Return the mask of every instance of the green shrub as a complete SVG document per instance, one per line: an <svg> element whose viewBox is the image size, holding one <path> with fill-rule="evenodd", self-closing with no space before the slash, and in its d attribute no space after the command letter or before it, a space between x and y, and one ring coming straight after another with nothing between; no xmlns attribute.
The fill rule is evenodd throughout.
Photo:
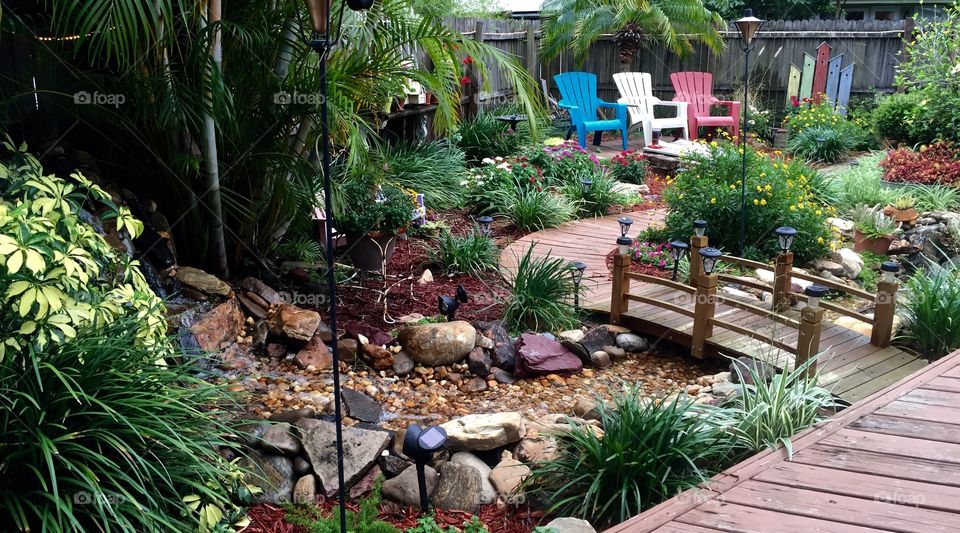
<svg viewBox="0 0 960 533"><path fill-rule="evenodd" d="M561 193L576 204L578 212L581 216L604 216L612 206L622 203L625 196L615 191L617 182L610 174L598 173L593 176L588 191L584 194L582 181L566 180L560 187Z"/></svg>
<svg viewBox="0 0 960 533"><path fill-rule="evenodd" d="M805 99L789 109L787 115L784 119L784 127L789 130L791 139L798 136L806 130L813 128L833 129L839 131L843 136L848 138L850 149L859 150L870 148L873 143L868 130L869 124L858 118L853 117L849 119L837 112L825 97L820 104L814 103L812 99Z"/></svg>
<svg viewBox="0 0 960 533"><path fill-rule="evenodd" d="M535 231L557 226L572 219L577 207L566 197L544 189L527 189L513 188L496 191L493 209L498 213L508 218L514 226L525 231Z"/></svg>
<svg viewBox="0 0 960 533"><path fill-rule="evenodd" d="M347 531L351 533L400 533L400 530L387 522L379 520L379 507L382 501L382 478L378 477L374 484L374 488L371 494L361 499L356 512L350 510L346 511ZM317 506L291 506L285 507L285 518L291 524L299 527L311 533L340 533L339 510L336 506L331 512L325 513Z"/></svg>
<svg viewBox="0 0 960 533"><path fill-rule="evenodd" d="M349 206L337 219L338 229L348 233L366 234L370 232L379 232L389 235L393 235L407 228L412 220L414 211L417 207L414 198L409 191L395 184L386 183L378 185L370 176L358 176L347 180L341 187L344 205Z"/></svg>
<svg viewBox="0 0 960 533"><path fill-rule="evenodd" d="M499 110L492 110L478 113L473 117L462 122L455 137L457 144L464 152L468 161L474 164L478 164L486 158L514 156L529 137L518 131L511 130L508 124L498 121L495 117L503 113Z"/></svg>
<svg viewBox="0 0 960 533"><path fill-rule="evenodd" d="M72 339L21 359L7 358L0 365L0 441L16 445L0 447L0 517L13 530L57 531L188 531L197 529L198 520L208 530L224 519L233 522L243 515L230 499L231 490L240 488L247 496L252 491L242 483L243 473L220 458L216 447L230 445L217 436L237 433L225 420L240 408L223 387L212 385L194 376L199 368L194 357L185 357L175 365L156 364L164 349L143 346L135 336L140 325L135 317L124 317L95 330L83 328Z"/></svg>
<svg viewBox="0 0 960 533"><path fill-rule="evenodd" d="M861 205L887 205L896 197L896 192L884 186L881 181L883 171L878 164L885 156L885 152L875 152L855 160L858 164L849 166L833 175L833 192L834 200L833 205L843 212L849 212Z"/></svg>
<svg viewBox="0 0 960 533"><path fill-rule="evenodd" d="M78 173L73 173L68 181L52 175L44 176L40 163L22 145L19 149L4 141L2 149L8 150L7 159L0 162L0 284L5 291L0 307L0 361L11 356L16 358L33 350L43 352L75 337L81 328L106 325L127 316L139 317L135 332L139 346L161 345L167 328L164 305L149 288L135 261L114 249L96 230L81 219L81 209L84 205L103 210L101 217L110 232L122 238L137 236L143 228L126 207L116 207L107 193Z"/></svg>
<svg viewBox="0 0 960 533"><path fill-rule="evenodd" d="M805 129L791 136L786 150L795 156L806 160L827 163L833 163L845 157L853 147L854 141L848 134L840 130L829 127L818 126Z"/></svg>
<svg viewBox="0 0 960 533"><path fill-rule="evenodd" d="M910 93L895 93L880 98L878 104L871 117L871 125L878 135L891 140L907 142L911 144L919 142L913 135L912 124L919 115L919 106L922 99L921 95L915 91Z"/></svg>
<svg viewBox="0 0 960 533"><path fill-rule="evenodd" d="M415 143L401 143L380 147L378 155L378 163L384 168L385 180L425 195L425 202L428 207L440 210L461 206L464 200L464 192L460 182L466 177L466 164L464 152L458 147L445 141Z"/></svg>
<svg viewBox="0 0 960 533"><path fill-rule="evenodd" d="M941 185L922 185L918 184L910 187L910 194L916 198L916 207L920 212L939 211L953 211L960 207L960 192L956 187Z"/></svg>
<svg viewBox="0 0 960 533"><path fill-rule="evenodd" d="M757 453L765 449L776 449L781 446L785 448L789 458L793 453L791 437L819 421L823 418L822 412L839 407L829 390L817 386L817 375L809 370L817 358L813 358L792 371L777 374L768 382L758 375L755 369L738 365L735 370L741 374L738 393L722 404L720 409L711 412L712 420L729 431L735 438L735 449L747 454ZM743 379L748 374L752 379L753 385Z"/></svg>
<svg viewBox="0 0 960 533"><path fill-rule="evenodd" d="M557 145L547 145L543 147L543 151L548 157L542 168L545 177L548 185L554 185L566 183L579 183L584 179L594 179L599 175L607 174L607 169L597 155L582 148L575 141L565 141Z"/></svg>
<svg viewBox="0 0 960 533"><path fill-rule="evenodd" d="M609 166L615 179L626 183L641 184L645 183L646 176L648 167L645 155L641 151L627 150L619 153L610 159Z"/></svg>
<svg viewBox="0 0 960 533"><path fill-rule="evenodd" d="M814 171L797 160L789 161L760 154L748 146L747 150L746 219L746 246L755 248L763 257L772 258L779 250L774 231L779 225L797 228L798 234L792 249L800 262L823 257L831 244L831 233L825 220L834 210L821 204L809 184ZM702 218L708 222L707 232L711 245L736 252L739 247L741 188L741 156L737 147L730 143L713 143L709 144L709 153L705 155L691 155L686 162L687 170L679 174L662 195L670 210L666 222L670 239L686 239L693 234L692 221Z"/></svg>
<svg viewBox="0 0 960 533"><path fill-rule="evenodd" d="M444 273L465 273L477 276L484 271L496 268L498 259L498 249L491 239L475 228L471 233L463 236L454 236L450 231L443 231L429 251L429 256L431 263L438 265Z"/></svg>
<svg viewBox="0 0 960 533"><path fill-rule="evenodd" d="M960 269L951 261L944 267L931 262L926 269L917 271L906 284L906 299L900 307L903 323L904 336L917 348L924 357L936 359L960 347Z"/></svg>
<svg viewBox="0 0 960 533"><path fill-rule="evenodd" d="M571 272L567 262L559 258L551 257L549 253L539 257L534 254L536 243L532 243L523 256L518 259L516 270L507 274L507 283L511 293L504 311L504 324L511 332L536 331L558 331L571 328L578 323L576 310L573 306L575 293L579 289L573 283Z"/></svg>
<svg viewBox="0 0 960 533"><path fill-rule="evenodd" d="M531 464L532 473L524 485L529 492L546 500L552 513L562 516L574 516L585 519L598 526L607 526L624 521L682 491L694 487L723 466L729 450L730 437L694 410L688 400L678 397L671 403L661 403L643 398L639 389L629 388L614 398L614 407L599 404L599 414L604 433L602 437L597 436L592 427L571 424L569 429L556 437L558 447L556 459Z"/></svg>

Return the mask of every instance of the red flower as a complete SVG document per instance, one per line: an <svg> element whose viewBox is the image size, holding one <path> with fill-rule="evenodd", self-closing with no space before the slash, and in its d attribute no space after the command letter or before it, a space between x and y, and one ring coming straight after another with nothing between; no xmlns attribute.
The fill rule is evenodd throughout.
<svg viewBox="0 0 960 533"><path fill-rule="evenodd" d="M798 97L794 95L795 96L791 96L791 103L793 107L798 107L800 104L799 98Z"/></svg>
<svg viewBox="0 0 960 533"><path fill-rule="evenodd" d="M538 187L536 188L537 192L542 192L542 187Z"/></svg>
<svg viewBox="0 0 960 533"><path fill-rule="evenodd" d="M529 178L529 182L532 184L536 183L536 178L532 176Z"/></svg>
<svg viewBox="0 0 960 533"><path fill-rule="evenodd" d="M473 63L473 59L472 56L467 55L463 60L463 62L465 65L469 65Z"/></svg>
<svg viewBox="0 0 960 533"><path fill-rule="evenodd" d="M470 77L466 75L464 75L460 80L460 84L463 85L469 85L471 82Z"/></svg>

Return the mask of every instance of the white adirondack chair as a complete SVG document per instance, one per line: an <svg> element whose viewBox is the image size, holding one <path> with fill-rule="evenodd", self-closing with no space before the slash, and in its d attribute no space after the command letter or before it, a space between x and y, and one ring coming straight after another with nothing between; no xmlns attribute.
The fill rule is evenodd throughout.
<svg viewBox="0 0 960 533"><path fill-rule="evenodd" d="M688 102L663 101L653 96L651 77L650 73L628 72L613 74L614 81L621 95L617 102L629 105L628 112L632 126L641 122L644 134L644 142L648 144L653 142L652 133L654 129L661 129L682 128L684 139L689 139L687 112ZM675 117L654 118L654 109L658 106L675 108Z"/></svg>

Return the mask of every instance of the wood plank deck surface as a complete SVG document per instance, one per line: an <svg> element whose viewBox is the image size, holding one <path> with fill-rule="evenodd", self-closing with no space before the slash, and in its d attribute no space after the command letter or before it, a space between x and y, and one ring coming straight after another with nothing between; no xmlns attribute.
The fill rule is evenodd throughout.
<svg viewBox="0 0 960 533"><path fill-rule="evenodd" d="M761 453L721 473L699 487L683 493L611 529L606 533L681 532L823 532L870 531L925 532L960 532L960 350L866 398L823 423L794 437L792 460L783 449Z"/></svg>

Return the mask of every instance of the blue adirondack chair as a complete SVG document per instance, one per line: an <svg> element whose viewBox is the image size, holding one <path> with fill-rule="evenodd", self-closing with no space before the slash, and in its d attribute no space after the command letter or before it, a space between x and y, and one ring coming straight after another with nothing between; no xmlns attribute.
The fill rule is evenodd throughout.
<svg viewBox="0 0 960 533"><path fill-rule="evenodd" d="M626 104L610 103L599 99L597 95L597 78L595 74L583 72L569 72L553 76L559 89L561 97L558 107L568 110L571 118L571 131L576 130L578 138L578 144L585 149L588 132L596 132L594 139L594 145L600 145L602 131L621 130L623 150L627 150L627 135L628 125ZM611 108L616 110L616 119L598 119L597 107Z"/></svg>

